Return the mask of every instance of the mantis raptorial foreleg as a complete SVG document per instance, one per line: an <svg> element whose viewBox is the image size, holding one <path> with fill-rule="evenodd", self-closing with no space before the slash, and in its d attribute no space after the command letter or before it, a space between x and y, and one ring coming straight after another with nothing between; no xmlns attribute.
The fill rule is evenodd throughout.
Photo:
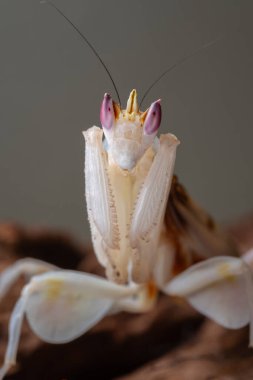
<svg viewBox="0 0 253 380"><path fill-rule="evenodd" d="M84 132L85 142L86 140L85 161L85 170L86 192L86 196L88 215L90 223L94 248L96 250L98 259L103 266L111 265L112 258L109 255L109 249L115 249L119 248L119 233L117 225L117 219L112 191L110 187L109 179L107 171L107 155L102 143L102 139L103 133L101 128L93 127Z"/></svg>
<svg viewBox="0 0 253 380"><path fill-rule="evenodd" d="M176 152L179 141L174 135L168 134L161 135L159 147L147 176L142 186L135 206L131 224L130 235L131 246L136 249L133 258L133 281L137 278L139 282L145 282L151 276L156 260L156 256L154 252L157 248L161 233L165 211L165 207L167 202L173 175Z"/></svg>

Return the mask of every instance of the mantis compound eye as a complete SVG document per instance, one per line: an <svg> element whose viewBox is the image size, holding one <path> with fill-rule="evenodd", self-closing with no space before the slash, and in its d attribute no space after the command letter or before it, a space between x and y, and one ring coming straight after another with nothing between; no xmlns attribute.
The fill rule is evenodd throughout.
<svg viewBox="0 0 253 380"><path fill-rule="evenodd" d="M161 108L161 103L160 105L161 100L160 99L151 104L151 105L146 116L143 128L144 128L144 133L147 135L151 135L155 133L158 129L160 125L161 121L161 113L162 115Z"/></svg>
<svg viewBox="0 0 253 380"><path fill-rule="evenodd" d="M112 127L115 121L115 117L113 103L112 99L110 95L106 93L104 96L104 99L103 99L100 111L100 119L102 127L106 129L106 130L110 130Z"/></svg>

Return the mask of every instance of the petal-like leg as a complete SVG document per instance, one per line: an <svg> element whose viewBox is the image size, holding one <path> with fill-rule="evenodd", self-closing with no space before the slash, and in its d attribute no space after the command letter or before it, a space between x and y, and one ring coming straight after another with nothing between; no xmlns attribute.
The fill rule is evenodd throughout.
<svg viewBox="0 0 253 380"><path fill-rule="evenodd" d="M3 298L10 288L17 280L20 275L24 275L29 278L34 275L49 271L54 271L58 269L57 267L53 265L43 261L31 258L24 258L26 259L17 260L16 262L1 273L0 274L0 299Z"/></svg>
<svg viewBox="0 0 253 380"><path fill-rule="evenodd" d="M208 259L191 267L177 276L162 289L165 293L186 298L192 306L205 315L225 327L234 329L242 327L248 324L252 318L251 315L250 299L249 292L253 287L251 269L246 265L242 259L224 256Z"/></svg>
<svg viewBox="0 0 253 380"><path fill-rule="evenodd" d="M35 276L31 280L25 287L20 298L17 302L11 317L9 327L9 338L8 345L3 366L0 370L0 380L3 378L11 366L15 363L22 322L25 313L33 331L44 341L52 343L65 343L71 341L80 336L92 327L113 310L117 311L123 310L127 307L120 307L120 302L124 299L131 300L131 297L138 298L139 292L143 292L143 287L134 285L126 286L118 285L97 276L73 271L59 271L55 272L50 272ZM119 303L118 307L114 306Z"/></svg>
<svg viewBox="0 0 253 380"><path fill-rule="evenodd" d="M170 189L176 155L176 149L179 143L176 137L170 134L160 136L160 146L150 169L138 196L132 219L130 233L131 246L136 249L133 258L133 280L137 282L145 282L150 278L155 264L156 252L164 217L165 209Z"/></svg>
<svg viewBox="0 0 253 380"><path fill-rule="evenodd" d="M139 287L135 285L129 286L124 286L118 285L97 276L73 271L60 271L58 272L52 272L33 277L29 285L29 297L26 310L29 323L34 332L45 341L52 343L63 343L68 342L80 336L101 320L119 300L138 294Z"/></svg>
<svg viewBox="0 0 253 380"><path fill-rule="evenodd" d="M0 380L2 380L8 371L16 362L17 351L19 342L22 324L25 312L26 303L27 299L26 295L22 295L17 302L12 313L9 325L9 338L3 366L0 370Z"/></svg>

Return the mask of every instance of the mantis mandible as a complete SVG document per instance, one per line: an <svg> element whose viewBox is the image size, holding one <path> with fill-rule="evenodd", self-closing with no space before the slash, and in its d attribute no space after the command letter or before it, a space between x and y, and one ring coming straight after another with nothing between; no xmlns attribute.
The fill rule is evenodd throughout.
<svg viewBox="0 0 253 380"><path fill-rule="evenodd" d="M0 371L1 380L15 362L23 319L25 315L32 329L42 340L52 343L68 343L83 334L108 314L124 311L133 312L146 312L154 306L159 291L169 295L186 298L196 309L225 327L235 329L250 324L250 344L253 344L252 324L253 320L252 281L253 251L246 253L243 258L239 258L235 247L229 238L202 209L195 204L174 175L174 166L179 139L168 133L157 137L162 115L161 100L156 100L144 113L140 110L137 99L137 92L133 89L124 109L106 93L103 99L100 112L101 127L92 127L85 131L85 183L86 200L94 250L98 260L105 269L107 279L85 273L61 269L45 262L28 258L20 260L0 275L0 297L2 298L22 273L31 279L23 289L11 315L9 327L9 340L3 365Z"/></svg>

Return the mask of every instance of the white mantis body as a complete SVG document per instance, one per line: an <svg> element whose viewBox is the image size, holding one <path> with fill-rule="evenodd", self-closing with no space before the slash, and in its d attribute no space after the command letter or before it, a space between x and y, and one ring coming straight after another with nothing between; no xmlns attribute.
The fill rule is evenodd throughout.
<svg viewBox="0 0 253 380"><path fill-rule="evenodd" d="M106 315L120 311L139 312L148 311L155 303L158 289L168 294L184 297L198 310L228 328L239 328L253 321L252 290L253 286L250 266L252 262L252 251L244 259L227 256L234 253L231 243L206 214L193 203L173 176L173 170L178 142L174 135L169 134L156 138L161 119L160 101L155 102L144 114L138 110L136 90L132 90L125 111L114 103L109 95L105 95L101 108L101 120L105 137L104 143L102 129L93 127L84 132L86 143L85 170L87 207L95 252L100 263L105 267L108 280L94 275L60 269L47 263L32 259L20 260L0 275L0 294L2 298L21 273L32 278L24 288L12 314L9 327L9 340L4 363L0 373L0 380L15 362L23 318L25 314L32 329L42 340L52 343L66 343L82 335ZM251 332L250 339L252 345L253 339Z"/></svg>
<svg viewBox="0 0 253 380"><path fill-rule="evenodd" d="M107 279L93 275L74 271L62 270L50 264L34 259L19 260L0 275L0 298L2 298L21 274L27 275L29 279L12 313L9 326L9 340L3 365L0 371L1 380L15 362L23 319L25 314L32 329L42 340L52 343L67 343L80 336L101 320L106 315L122 311L145 312L154 306L158 291L185 298L198 310L227 328L239 328L253 322L252 272L253 252L246 254L244 258L236 257L236 251L230 240L214 223L207 214L192 201L173 175L178 139L172 134L161 135L159 140L156 136L161 120L161 106L159 100L154 102L145 113L139 110L136 91L132 90L125 110L114 102L108 94L104 95L100 115L102 128L93 127L84 132L86 143L85 166L86 200L94 250L99 262L106 270ZM253 345L253 333L251 328L249 344Z"/></svg>

